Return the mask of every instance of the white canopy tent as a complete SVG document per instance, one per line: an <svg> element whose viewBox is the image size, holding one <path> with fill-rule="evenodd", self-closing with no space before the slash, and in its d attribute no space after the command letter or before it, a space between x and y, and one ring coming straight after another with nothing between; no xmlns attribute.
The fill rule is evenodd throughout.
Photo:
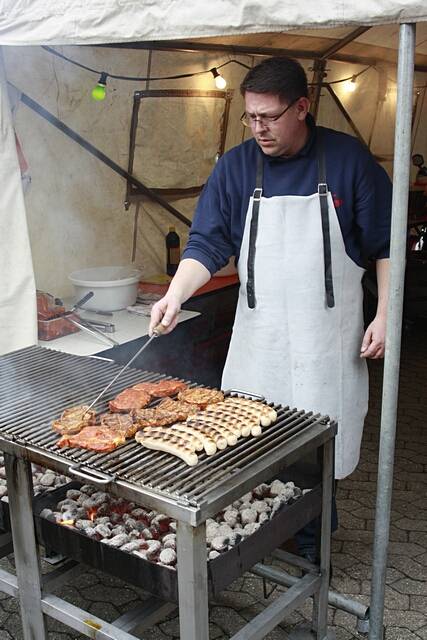
<svg viewBox="0 0 427 640"><path fill-rule="evenodd" d="M242 0L217 0L209 3L181 0L174 2L168 0L148 1L137 3L132 0L93 0L89 3L75 0L63 0L59 2L47 2L43 0L3 0L0 21L0 44L5 45L65 44L92 44L120 42L153 41L266 33L279 33L297 29L344 26L378 25L427 21L427 6L422 0L363 0L357 3L345 2L338 0L308 0L303 3L296 3L289 0L267 0L261 3Z"/></svg>
<svg viewBox="0 0 427 640"><path fill-rule="evenodd" d="M272 0L257 3L232 0L220 0L208 3L161 0L137 3L132 0L94 0L90 3L74 0L50 3L40 0L3 0L0 18L0 46L116 44L143 43L147 47L179 47L178 39L197 47L230 47L235 50L257 50L261 53L293 51L295 55L323 59L330 57L358 60L378 59L391 60L394 40L380 31L389 28L395 34L400 23L399 65L395 148L400 152L395 155L389 317L385 366L379 480L373 574L370 640L381 638L388 534L390 512L399 364L410 147L412 95L414 60L420 70L427 71L427 35L416 44L414 23L427 21L427 4L423 1L362 0L359 4L334 0L310 0L304 3ZM2 286L0 305L0 327L14 326L11 318L18 314L25 319L15 326L15 337L10 333L0 351L26 346L34 341L35 312L34 285L10 109L6 97L6 86L2 73L0 115L2 138L0 184L0 209L3 247L9 254L2 273L8 280L7 290ZM366 44L364 30L360 26L373 26ZM343 50L339 44L347 39L347 47ZM379 41L374 40L378 28ZM425 25L420 30L426 35Z"/></svg>

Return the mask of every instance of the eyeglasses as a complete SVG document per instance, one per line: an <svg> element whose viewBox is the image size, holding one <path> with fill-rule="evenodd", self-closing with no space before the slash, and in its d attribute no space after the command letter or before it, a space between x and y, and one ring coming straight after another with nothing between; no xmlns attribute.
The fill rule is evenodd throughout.
<svg viewBox="0 0 427 640"><path fill-rule="evenodd" d="M269 126L274 123L278 120L296 103L299 98L298 98L293 101L280 113L276 115L272 116L257 116L244 112L240 118L241 123L246 127L255 127L257 122L263 126Z"/></svg>

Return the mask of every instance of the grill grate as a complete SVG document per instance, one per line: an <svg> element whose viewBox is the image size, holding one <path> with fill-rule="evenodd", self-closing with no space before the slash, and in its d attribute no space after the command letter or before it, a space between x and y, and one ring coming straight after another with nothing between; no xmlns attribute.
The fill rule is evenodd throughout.
<svg viewBox="0 0 427 640"><path fill-rule="evenodd" d="M29 347L2 357L0 361L0 435L19 444L35 447L43 452L47 467L50 459L61 457L72 464L79 463L89 468L128 482L138 488L146 488L176 500L182 497L196 506L230 484L230 479L243 471L250 470L252 465L264 455L271 455L278 451L296 435L310 432L315 425L325 424L328 420L318 415L276 406L279 419L257 438L240 439L236 445L209 457L201 453L197 467L188 467L182 461L167 454L145 449L133 439L111 453L101 454L79 449L60 449L56 444L58 437L51 429L51 422L68 406L90 403L120 369L117 365L91 358L75 356L39 347ZM95 407L98 412L107 410L107 403L123 389L141 381L155 381L166 377L159 374L129 368L108 391Z"/></svg>

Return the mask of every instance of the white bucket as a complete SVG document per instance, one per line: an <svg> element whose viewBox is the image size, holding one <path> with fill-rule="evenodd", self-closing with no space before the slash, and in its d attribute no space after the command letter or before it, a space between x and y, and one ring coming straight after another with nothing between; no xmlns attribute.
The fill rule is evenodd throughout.
<svg viewBox="0 0 427 640"><path fill-rule="evenodd" d="M131 266L114 266L110 267L98 267L88 268L72 272L68 277L74 285L76 300L81 299L88 291L93 291L94 296L85 303L82 308L89 310L114 311L123 309L130 305L135 304L137 298L138 284L141 274L139 270Z"/></svg>

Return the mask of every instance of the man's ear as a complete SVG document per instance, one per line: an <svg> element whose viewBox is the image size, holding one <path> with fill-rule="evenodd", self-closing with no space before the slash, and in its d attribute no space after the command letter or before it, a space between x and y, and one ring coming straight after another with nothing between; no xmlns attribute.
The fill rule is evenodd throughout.
<svg viewBox="0 0 427 640"><path fill-rule="evenodd" d="M296 105L297 116L299 120L303 121L306 117L310 107L310 102L308 98L306 97L300 97L297 102Z"/></svg>

